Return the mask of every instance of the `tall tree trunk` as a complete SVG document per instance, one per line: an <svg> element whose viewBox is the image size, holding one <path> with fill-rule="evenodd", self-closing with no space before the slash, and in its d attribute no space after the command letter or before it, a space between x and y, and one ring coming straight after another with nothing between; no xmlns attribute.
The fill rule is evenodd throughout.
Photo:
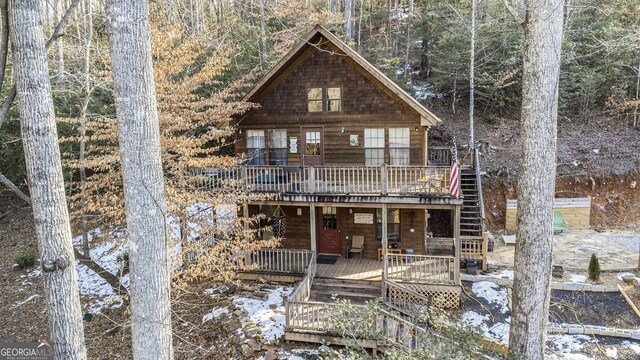
<svg viewBox="0 0 640 360"><path fill-rule="evenodd" d="M62 89L65 83L64 64L64 58L63 43L61 38L54 40L55 61L56 73L56 87L59 91ZM63 0L54 0L53 5L54 6L53 13L53 23L56 24L59 22L59 18L62 7L60 3Z"/></svg>
<svg viewBox="0 0 640 360"><path fill-rule="evenodd" d="M353 40L354 20L355 0L344 0L344 22L346 38L348 40Z"/></svg>
<svg viewBox="0 0 640 360"><path fill-rule="evenodd" d="M53 344L55 359L86 359L86 353L77 278L72 243L72 238L68 214L55 118L39 1L35 0L9 0L11 32L16 80L16 91L19 101L18 107L21 121L21 129L34 218L44 278L50 328Z"/></svg>
<svg viewBox="0 0 640 360"><path fill-rule="evenodd" d="M471 28L470 56L469 78L470 80L470 92L469 97L470 101L469 106L469 151L472 151L474 147L474 110L475 104L474 100L475 90L474 78L475 72L475 52L476 30L476 0L472 0Z"/></svg>
<svg viewBox="0 0 640 360"><path fill-rule="evenodd" d="M90 257L89 249L88 230L87 222L86 181L85 153L86 141L85 141L87 122L87 110L92 91L91 84L91 68L90 66L91 44L93 32L92 9L92 0L85 0L85 14L84 18L85 24L85 38L84 71L84 98L81 106L80 121L79 159L80 165L79 171L80 175L81 207L81 220L83 251L84 256Z"/></svg>
<svg viewBox="0 0 640 360"><path fill-rule="evenodd" d="M264 2L267 0L259 0L260 29L260 57L261 65L265 65L267 49L266 48L266 26L264 8Z"/></svg>
<svg viewBox="0 0 640 360"><path fill-rule="evenodd" d="M543 359L550 294L550 284L552 257L553 217L553 202L555 186L558 91L563 15L562 0L527 0L523 24L525 37L523 64L521 126L520 174L518 178L517 241L515 252L515 273L512 316L510 335L510 353L521 355L523 359Z"/></svg>
<svg viewBox="0 0 640 360"><path fill-rule="evenodd" d="M110 32L109 36L118 123L130 256L133 354L135 359L173 359L170 301L170 279L167 253L168 249L165 219L166 203L160 149L160 134L154 82L147 1L131 0L108 0L107 5L107 16Z"/></svg>

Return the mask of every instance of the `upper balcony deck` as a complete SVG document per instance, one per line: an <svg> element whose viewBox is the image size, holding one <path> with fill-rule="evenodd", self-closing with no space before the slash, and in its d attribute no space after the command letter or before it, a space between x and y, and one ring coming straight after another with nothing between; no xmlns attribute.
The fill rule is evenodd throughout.
<svg viewBox="0 0 640 360"><path fill-rule="evenodd" d="M201 179L203 187L214 190L220 190L227 186L240 187L254 193L273 193L283 195L378 196L417 197L449 197L450 167L446 166L302 166L262 166L241 165L233 167L216 169L200 169L195 172Z"/></svg>

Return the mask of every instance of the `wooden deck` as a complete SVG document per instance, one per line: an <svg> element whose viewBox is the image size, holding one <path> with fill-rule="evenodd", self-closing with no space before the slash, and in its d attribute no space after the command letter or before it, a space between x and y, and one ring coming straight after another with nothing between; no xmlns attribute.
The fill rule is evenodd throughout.
<svg viewBox="0 0 640 360"><path fill-rule="evenodd" d="M389 254L388 258L387 275L389 279L412 282L422 280L428 281L435 284L448 284L457 285L459 279L458 266L453 257L439 256L422 256ZM335 264L317 264L316 277L345 280L382 281L382 274L383 262L375 260L358 258L348 259L339 256Z"/></svg>
<svg viewBox="0 0 640 360"><path fill-rule="evenodd" d="M316 277L319 278L326 278L346 280L357 280L378 281L382 281L382 261L355 258L351 259L346 259L343 257L339 257L335 264L317 264Z"/></svg>

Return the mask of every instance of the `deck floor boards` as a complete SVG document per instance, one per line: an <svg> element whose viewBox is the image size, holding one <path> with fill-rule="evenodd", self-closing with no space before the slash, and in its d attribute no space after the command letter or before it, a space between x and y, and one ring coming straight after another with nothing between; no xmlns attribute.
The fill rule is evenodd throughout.
<svg viewBox="0 0 640 360"><path fill-rule="evenodd" d="M317 268L316 277L323 278L328 278L346 280L357 280L378 281L382 281L382 261L355 258L351 259L346 259L342 257L339 257L335 264L317 264Z"/></svg>

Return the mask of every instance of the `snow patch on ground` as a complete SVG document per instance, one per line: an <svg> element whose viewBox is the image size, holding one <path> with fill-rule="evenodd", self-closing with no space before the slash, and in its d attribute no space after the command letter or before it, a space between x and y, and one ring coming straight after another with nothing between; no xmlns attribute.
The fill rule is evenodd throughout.
<svg viewBox="0 0 640 360"><path fill-rule="evenodd" d="M549 335L548 340L552 343L553 347L552 350L558 354L569 354L578 352L582 347L585 342L589 342L591 339L591 337L584 335L572 335L563 334L559 335Z"/></svg>
<svg viewBox="0 0 640 360"><path fill-rule="evenodd" d="M494 277L496 277L505 280L509 282L513 282L514 278L514 271L509 269L505 269L495 273Z"/></svg>
<svg viewBox="0 0 640 360"><path fill-rule="evenodd" d="M507 290L500 288L500 286L494 283L488 281L474 282L471 289L475 295L486 300L491 304L495 304L500 306L500 310L503 314L508 312L508 297Z"/></svg>
<svg viewBox="0 0 640 360"><path fill-rule="evenodd" d="M606 355L610 358L613 359L617 359L618 357L618 351L616 348L610 347L612 348L606 348L605 351Z"/></svg>
<svg viewBox="0 0 640 360"><path fill-rule="evenodd" d="M15 308L20 306L30 301L39 296L38 294L34 294L32 295L31 295L24 300L17 303L12 306L12 308Z"/></svg>
<svg viewBox="0 0 640 360"><path fill-rule="evenodd" d="M266 300L242 297L234 297L235 306L242 309L247 313L247 317L257 325L261 332L264 339L269 343L277 340L284 335L285 321L285 313L284 300L293 289L290 287L278 287L269 290Z"/></svg>
<svg viewBox="0 0 640 360"><path fill-rule="evenodd" d="M587 281L587 277L583 275L574 274L570 274L569 277L569 282L576 283L586 283Z"/></svg>
<svg viewBox="0 0 640 360"><path fill-rule="evenodd" d="M636 353L636 354L640 355L640 345L639 343L626 340L621 343L622 347L626 347L630 349Z"/></svg>
<svg viewBox="0 0 640 360"><path fill-rule="evenodd" d="M623 281L623 277L628 276L634 277L636 284L640 284L640 277L637 277L634 273L628 272L622 272L617 274L617 278L621 281Z"/></svg>
<svg viewBox="0 0 640 360"><path fill-rule="evenodd" d="M204 315L202 319L202 323L204 323L210 320L219 318L221 316L227 314L229 314L229 310L225 307L217 307L219 308L215 308L209 313Z"/></svg>
<svg viewBox="0 0 640 360"><path fill-rule="evenodd" d="M91 269L76 260L76 266L78 277L78 283L80 294L84 296L84 311L91 313L99 313L106 308L117 308L123 305L123 300L121 296L115 293L111 285ZM117 260L119 256L126 252L126 249L117 245L124 233L122 230L115 230L108 234L108 241L98 244L91 244L90 247L90 254L94 261L106 270L113 274L118 274L122 266L121 262ZM94 229L88 233L88 238L90 243L98 236L102 234L99 229ZM129 283L129 277L128 274L121 277L120 280L123 286L128 287ZM74 245L82 245L82 236L78 236L73 239Z"/></svg>
<svg viewBox="0 0 640 360"><path fill-rule="evenodd" d="M485 333L489 330L485 322L489 321L490 315L481 315L474 311L468 311L463 314L462 319L462 323L468 326L478 328L481 332Z"/></svg>

